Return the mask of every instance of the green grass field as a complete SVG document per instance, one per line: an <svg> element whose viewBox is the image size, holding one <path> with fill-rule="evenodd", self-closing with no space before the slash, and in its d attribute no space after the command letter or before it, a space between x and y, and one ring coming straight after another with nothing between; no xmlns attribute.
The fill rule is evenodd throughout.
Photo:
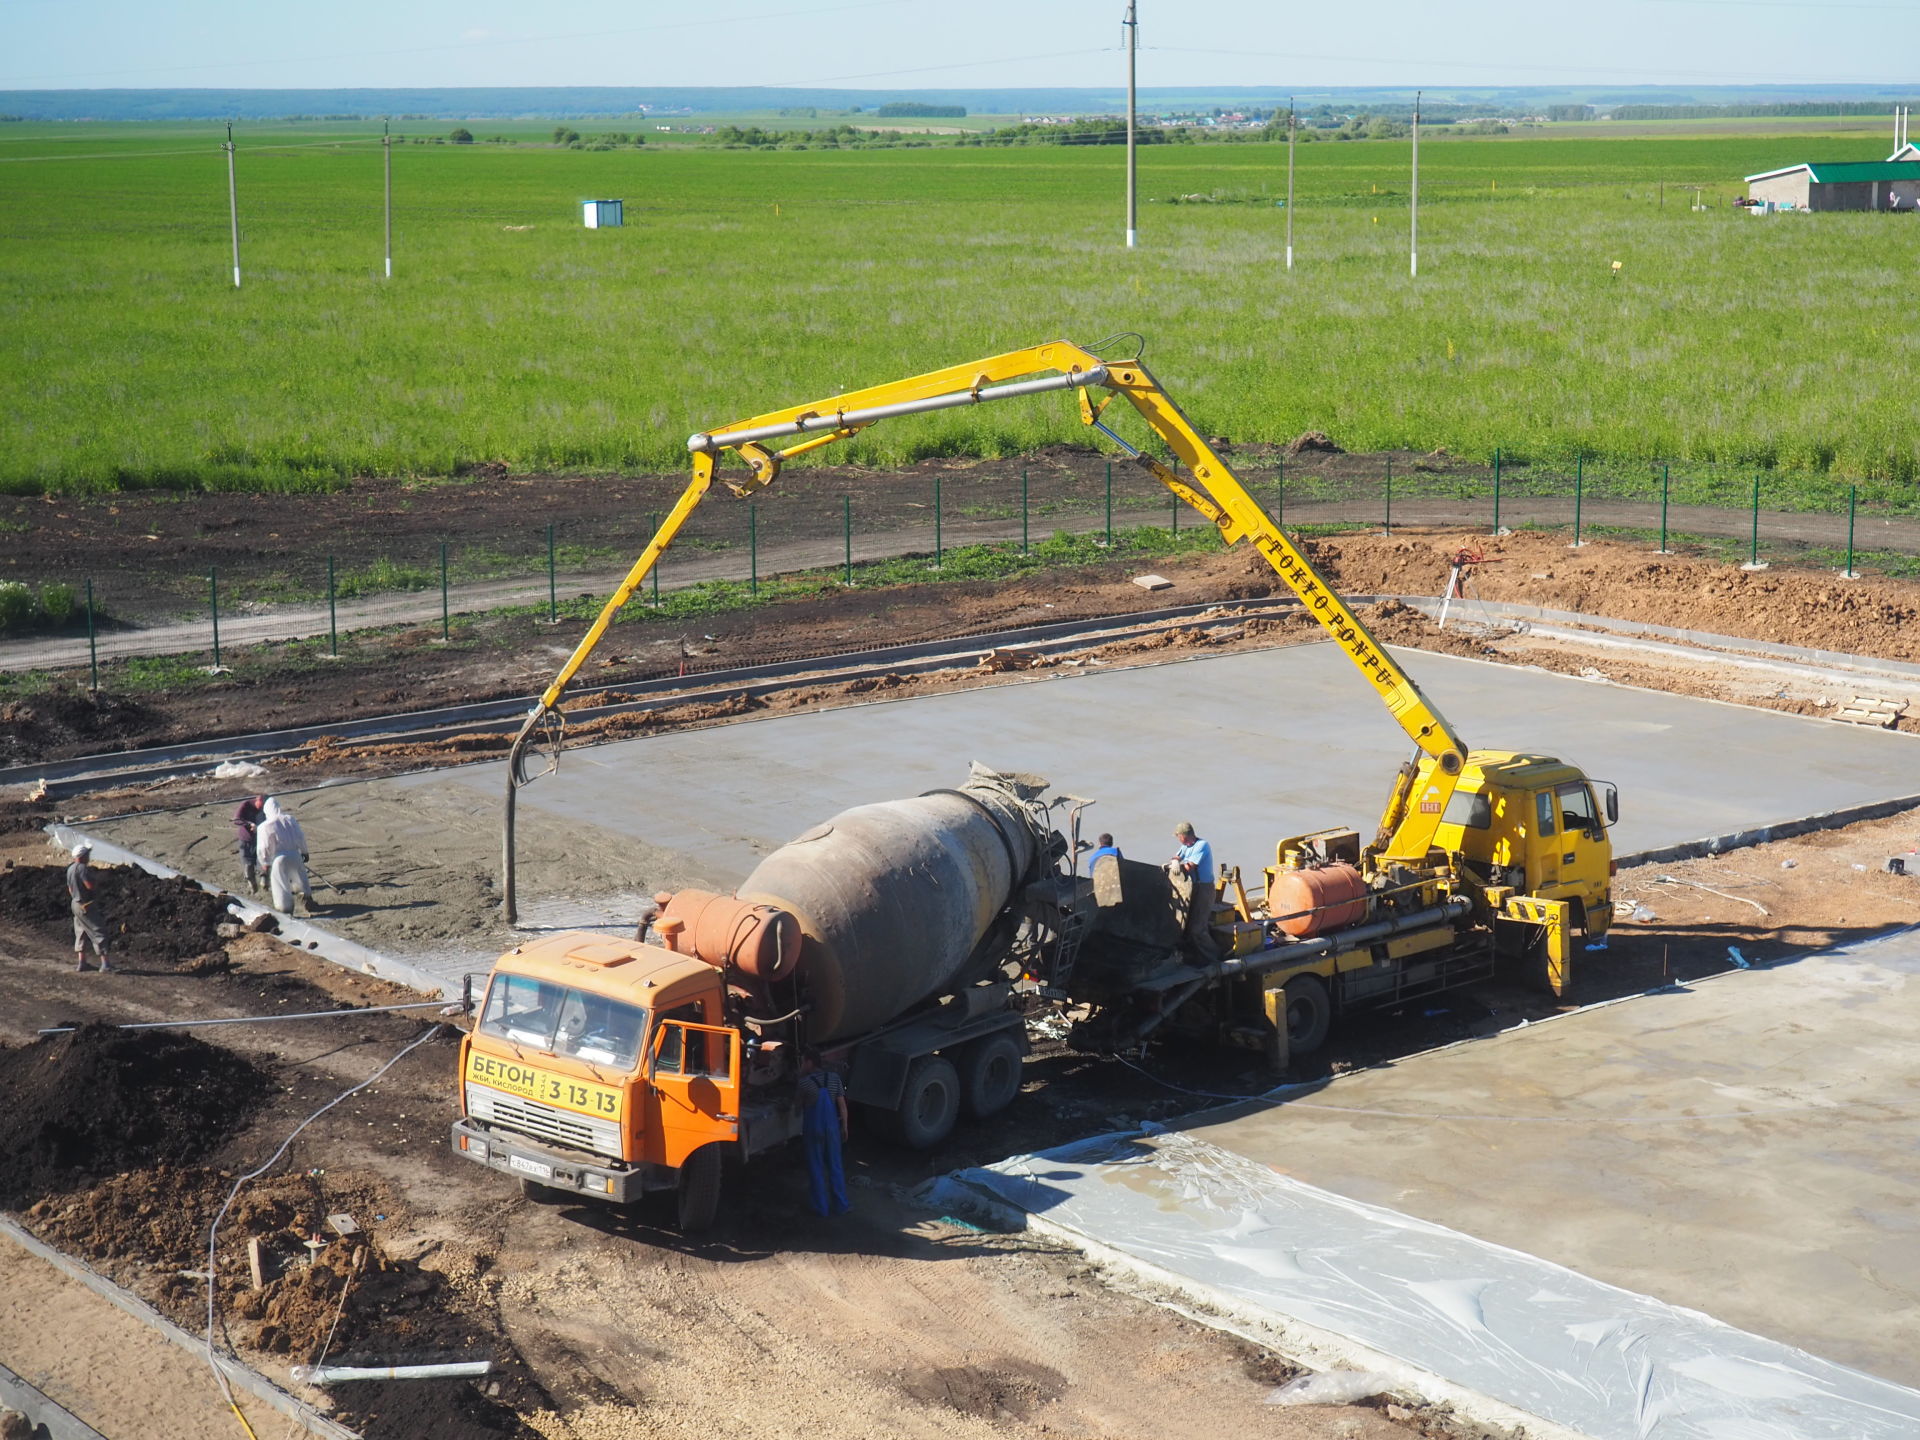
<svg viewBox="0 0 1920 1440"><path fill-rule="evenodd" d="M1263 144L1143 147L1141 250L1120 249L1120 151L1058 148L755 152L673 143L599 153L498 145L396 147L396 277L382 280L378 127L311 123L258 128L239 151L244 288L230 285L224 160L208 127L3 126L0 143L0 488L311 487L358 473L444 474L489 459L521 469L680 468L686 434L749 414L1047 339L1143 332L1153 366L1206 430L1246 443L1322 428L1350 449L1407 448L1537 461L1664 459L1907 480L1917 471L1908 364L1920 224L1882 214L1750 217L1727 206L1742 174L1806 158L1879 158L1883 136L1441 140L1422 146L1421 276L1407 277L1404 142L1300 146L1295 272L1283 270L1285 149ZM1065 402L1044 399L895 423L864 435L837 456L882 463L953 453L1005 454L1084 435ZM584 231L578 199L623 196L625 229ZM473 123L475 134L535 135L552 125ZM1685 184L1707 185L1714 208L1693 212Z"/></svg>

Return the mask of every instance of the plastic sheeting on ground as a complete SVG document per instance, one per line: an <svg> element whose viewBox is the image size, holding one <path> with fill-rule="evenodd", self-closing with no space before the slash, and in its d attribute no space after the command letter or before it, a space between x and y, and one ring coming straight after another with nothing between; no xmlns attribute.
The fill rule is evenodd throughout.
<svg viewBox="0 0 1920 1440"><path fill-rule="evenodd" d="M1185 1280L1195 1290L1286 1321L1318 1327L1504 1404L1600 1440L1909 1440L1920 1433L1920 1392L1847 1368L1690 1311L1593 1280L1558 1265L1286 1178L1253 1161L1182 1133L1112 1135L945 1176L926 1189L930 1203L958 1211L1022 1212Z"/></svg>

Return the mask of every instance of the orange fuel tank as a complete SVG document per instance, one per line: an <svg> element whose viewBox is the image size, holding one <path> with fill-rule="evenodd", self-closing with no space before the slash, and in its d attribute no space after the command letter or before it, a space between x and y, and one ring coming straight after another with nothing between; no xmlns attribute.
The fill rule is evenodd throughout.
<svg viewBox="0 0 1920 1440"><path fill-rule="evenodd" d="M1267 897L1268 913L1276 918L1284 932L1296 938L1311 938L1361 921L1367 913L1367 884L1358 870L1349 864L1339 863L1275 873Z"/></svg>
<svg viewBox="0 0 1920 1440"><path fill-rule="evenodd" d="M791 914L773 905L751 903L728 896L692 889L675 892L665 903L655 926L667 930L676 920L684 926L683 937L674 948L689 952L716 968L731 966L756 979L769 982L786 978L798 963L802 938L801 927Z"/></svg>

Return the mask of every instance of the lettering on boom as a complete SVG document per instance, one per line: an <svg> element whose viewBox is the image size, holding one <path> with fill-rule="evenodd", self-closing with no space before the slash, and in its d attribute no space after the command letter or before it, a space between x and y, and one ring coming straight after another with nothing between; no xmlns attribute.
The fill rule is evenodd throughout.
<svg viewBox="0 0 1920 1440"><path fill-rule="evenodd" d="M1320 584L1311 568L1280 538L1270 538L1265 546L1270 562L1294 588L1302 601L1345 650L1392 707L1402 701L1400 678L1388 657L1369 644L1365 632L1339 605L1338 598Z"/></svg>

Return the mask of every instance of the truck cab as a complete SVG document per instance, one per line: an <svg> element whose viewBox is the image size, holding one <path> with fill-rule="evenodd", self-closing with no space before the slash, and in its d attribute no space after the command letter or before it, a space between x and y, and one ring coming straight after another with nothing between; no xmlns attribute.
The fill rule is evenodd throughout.
<svg viewBox="0 0 1920 1440"><path fill-rule="evenodd" d="M739 1033L725 1023L722 973L702 961L664 948L585 932L566 932L518 946L499 959L461 1053L463 1115L453 1124L453 1147L469 1158L521 1178L529 1193L544 1199L569 1192L625 1203L650 1191L680 1188L689 1169L717 1168L725 1147L741 1139L742 1044Z"/></svg>

